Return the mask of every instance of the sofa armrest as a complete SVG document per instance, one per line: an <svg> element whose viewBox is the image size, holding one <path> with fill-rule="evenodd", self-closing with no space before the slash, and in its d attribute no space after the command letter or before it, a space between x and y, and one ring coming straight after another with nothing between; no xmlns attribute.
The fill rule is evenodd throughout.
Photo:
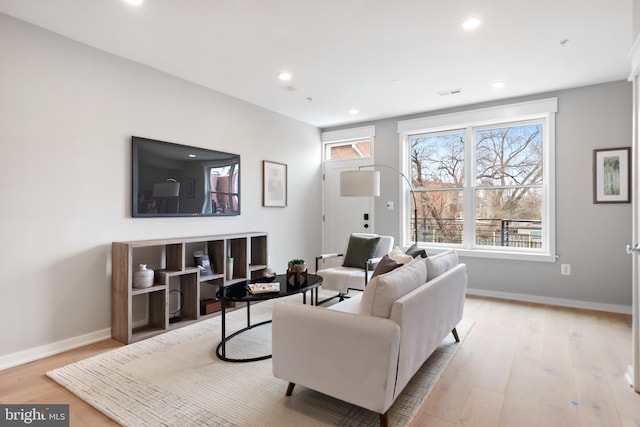
<svg viewBox="0 0 640 427"><path fill-rule="evenodd" d="M441 343L462 318L467 283L466 264L459 264L446 272L395 301L392 307L390 319L398 323L402 329L397 385L396 394L400 393L405 386L428 357Z"/></svg>
<svg viewBox="0 0 640 427"><path fill-rule="evenodd" d="M393 402L400 337L400 328L395 322L385 319L335 311L324 308L283 301L279 301L274 305L272 331L273 373L275 377L312 389L379 413L384 413Z"/></svg>

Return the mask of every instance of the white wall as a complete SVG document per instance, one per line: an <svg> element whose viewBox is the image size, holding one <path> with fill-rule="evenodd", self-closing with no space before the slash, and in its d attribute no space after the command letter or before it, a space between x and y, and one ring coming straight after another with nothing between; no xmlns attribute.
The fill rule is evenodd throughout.
<svg viewBox="0 0 640 427"><path fill-rule="evenodd" d="M295 257L313 258L320 250L320 198L308 196L320 194L320 146L318 129L233 98L172 77L152 69L97 50L0 14L0 209L0 369L3 356L26 351L110 328L111 241L255 231L269 231L272 266L277 272L283 272L288 259ZM242 155L242 215L238 217L144 219L131 217L130 139L133 135L234 152ZM289 178L289 205L285 208L261 208L262 159L288 163Z"/></svg>
<svg viewBox="0 0 640 427"><path fill-rule="evenodd" d="M632 9L632 41L635 41L640 33L640 0L633 0Z"/></svg>
<svg viewBox="0 0 640 427"><path fill-rule="evenodd" d="M594 149L631 146L632 116L632 88L629 82L621 81L465 107L358 124L351 126L376 125L375 150L376 162L398 167L399 145L397 122L408 119L557 96L559 108L556 118L556 189L557 249L558 259L557 263L495 260L484 258L462 258L468 266L469 287L482 294L608 310L630 312L632 298L631 275L631 258L625 252L625 245L631 242L631 204L592 204L592 157ZM398 206L398 174L382 171L381 197L376 199L375 214L376 233L399 235L399 210L386 210L386 201L391 200ZM560 276L560 263L571 264L571 276Z"/></svg>

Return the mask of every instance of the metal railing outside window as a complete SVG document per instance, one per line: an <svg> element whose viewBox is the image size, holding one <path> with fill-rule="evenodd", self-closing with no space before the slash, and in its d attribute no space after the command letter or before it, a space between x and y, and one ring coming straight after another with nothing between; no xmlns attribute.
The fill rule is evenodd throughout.
<svg viewBox="0 0 640 427"><path fill-rule="evenodd" d="M481 246L509 247L535 249L542 248L542 221L526 219L507 219L477 218L476 223L476 245ZM423 218L418 218L418 234L420 242L429 243L462 244L463 238L463 220L456 218ZM413 219L410 226L413 227Z"/></svg>

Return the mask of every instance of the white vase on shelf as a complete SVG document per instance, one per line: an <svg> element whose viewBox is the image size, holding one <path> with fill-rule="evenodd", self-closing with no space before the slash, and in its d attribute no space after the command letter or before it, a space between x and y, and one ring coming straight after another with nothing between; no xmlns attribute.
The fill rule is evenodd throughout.
<svg viewBox="0 0 640 427"><path fill-rule="evenodd" d="M139 268L133 273L133 288L144 288L149 287L153 285L154 276L154 272L152 269L148 269L146 264L139 264Z"/></svg>
<svg viewBox="0 0 640 427"><path fill-rule="evenodd" d="M233 258L229 257L226 262L226 280L232 280L233 278Z"/></svg>

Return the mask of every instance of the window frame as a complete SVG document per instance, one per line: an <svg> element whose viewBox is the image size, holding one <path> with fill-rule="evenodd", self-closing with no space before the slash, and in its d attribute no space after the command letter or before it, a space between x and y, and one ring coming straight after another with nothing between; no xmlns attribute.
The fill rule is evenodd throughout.
<svg viewBox="0 0 640 427"><path fill-rule="evenodd" d="M463 220L466 224L475 222L475 196L476 192L475 159L476 151L475 130L490 127L509 126L534 122L542 123L543 131L543 146L542 221L544 225L542 232L543 247L539 249L529 249L502 247L480 246L475 243L475 226L464 228L462 244L443 244L422 242L418 245L436 252L453 248L462 256L554 262L557 257L556 251L555 186L555 114L557 110L557 97L540 100L442 115L432 116L398 122L400 170L411 176L410 150L412 137L422 134L443 133L458 130L465 130L465 175L463 192L464 202ZM409 190L401 187L400 227L402 244L407 246L412 243L410 225L412 210Z"/></svg>

